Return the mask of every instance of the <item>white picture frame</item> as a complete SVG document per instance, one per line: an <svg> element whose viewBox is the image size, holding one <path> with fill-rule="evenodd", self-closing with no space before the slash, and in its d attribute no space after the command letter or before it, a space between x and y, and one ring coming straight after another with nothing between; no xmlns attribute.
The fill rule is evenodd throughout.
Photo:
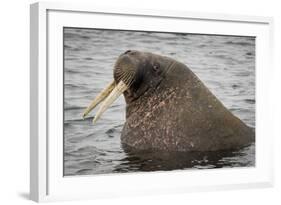
<svg viewBox="0 0 281 205"><path fill-rule="evenodd" d="M268 187L273 185L273 140L270 128L271 113L263 108L270 105L269 100L266 96L270 88L270 77L273 70L272 61L273 31L273 19L269 17L248 16L176 11L148 10L119 8L99 8L91 4L53 3L40 2L31 5L30 16L30 75L31 79L30 88L30 116L31 120L30 137L30 198L35 201L44 201L82 199L87 199L103 197L126 196L144 194L167 193L259 187ZM62 30L64 26L137 30L166 31L234 35L247 35L256 36L256 123L256 166L252 168L218 169L208 170L159 172L147 173L114 174L78 177L63 177L62 168L63 157L62 146L62 115L60 114L62 102L62 86L61 82L62 76ZM184 29L182 25L186 25Z"/></svg>

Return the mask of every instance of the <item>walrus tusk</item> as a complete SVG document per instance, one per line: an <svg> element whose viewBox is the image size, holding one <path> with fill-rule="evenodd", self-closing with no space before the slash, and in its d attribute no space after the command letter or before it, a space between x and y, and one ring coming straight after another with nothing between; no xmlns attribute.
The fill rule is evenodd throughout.
<svg viewBox="0 0 281 205"><path fill-rule="evenodd" d="M106 88L101 91L91 103L85 110L82 117L83 117L83 119L101 102L109 95L114 88L116 84L115 81L112 81Z"/></svg>
<svg viewBox="0 0 281 205"><path fill-rule="evenodd" d="M104 111L106 111L109 106L126 90L128 89L128 86L121 80L108 96L103 102L100 107L95 116L93 120L93 124L97 121Z"/></svg>

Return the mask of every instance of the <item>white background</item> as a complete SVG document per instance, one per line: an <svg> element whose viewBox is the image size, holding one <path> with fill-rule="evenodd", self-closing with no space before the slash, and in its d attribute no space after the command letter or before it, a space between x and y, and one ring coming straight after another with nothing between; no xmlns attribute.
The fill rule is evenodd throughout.
<svg viewBox="0 0 281 205"><path fill-rule="evenodd" d="M0 126L1 130L0 141L0 154L1 158L0 179L0 204L29 204L34 203L28 200L29 184L29 4L35 2L26 0L9 0L5 1L1 1L0 20L1 24L0 39L0 72L0 111L1 119ZM229 205L234 204L281 204L281 174L280 160L281 152L280 141L281 133L280 129L281 121L281 111L280 107L281 103L281 67L280 58L281 44L280 40L281 32L281 7L277 1L269 0L201 0L188 1L188 0L118 0L91 0L92 4L96 1L98 5L114 7L114 5L123 6L129 8L142 8L174 10L180 10L236 14L269 16L273 16L275 21L275 45L274 50L275 54L275 73L271 73L276 87L271 97L275 107L274 117L275 121L271 123L275 134L275 163L276 183L275 188L243 190L183 194L122 198L118 198L103 200L76 202L67 202L67 204L91 204L95 203L100 204L175 204L179 203L190 204L225 204Z"/></svg>

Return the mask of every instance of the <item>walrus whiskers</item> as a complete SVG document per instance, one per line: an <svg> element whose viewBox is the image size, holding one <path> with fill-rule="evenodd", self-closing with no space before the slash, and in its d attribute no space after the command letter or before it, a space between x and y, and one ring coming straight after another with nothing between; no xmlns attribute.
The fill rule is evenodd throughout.
<svg viewBox="0 0 281 205"><path fill-rule="evenodd" d="M129 88L133 80L134 73L136 73L131 69L129 69L127 70L123 72L122 73L119 69L117 73L117 74L121 74L119 75L118 76L118 80L120 81L122 80L126 85L127 83L127 85Z"/></svg>
<svg viewBox="0 0 281 205"><path fill-rule="evenodd" d="M119 81L123 80L123 82L125 78L128 74L128 71L125 71L125 72L120 69L118 71L117 69L116 75L117 73L118 81Z"/></svg>
<svg viewBox="0 0 281 205"><path fill-rule="evenodd" d="M123 80L125 84L129 85L130 80L131 82L132 76L130 72L129 72L128 72Z"/></svg>

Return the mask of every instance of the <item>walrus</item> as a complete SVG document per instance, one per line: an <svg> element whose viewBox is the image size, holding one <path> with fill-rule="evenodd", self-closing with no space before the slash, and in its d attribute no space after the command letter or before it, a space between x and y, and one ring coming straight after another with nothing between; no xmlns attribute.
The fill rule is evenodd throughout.
<svg viewBox="0 0 281 205"><path fill-rule="evenodd" d="M83 114L83 118L100 103L102 103L93 120L94 124L102 114L122 93L124 95L126 104L126 121L123 127L121 137L121 143L126 147L137 150L174 151L184 152L197 151L206 151L227 150L240 148L248 145L255 140L255 132L238 118L232 114L189 68L182 63L169 57L159 55L147 52L142 52L134 50L128 50L119 56L114 66L113 73L114 80L100 93L86 109Z"/></svg>

